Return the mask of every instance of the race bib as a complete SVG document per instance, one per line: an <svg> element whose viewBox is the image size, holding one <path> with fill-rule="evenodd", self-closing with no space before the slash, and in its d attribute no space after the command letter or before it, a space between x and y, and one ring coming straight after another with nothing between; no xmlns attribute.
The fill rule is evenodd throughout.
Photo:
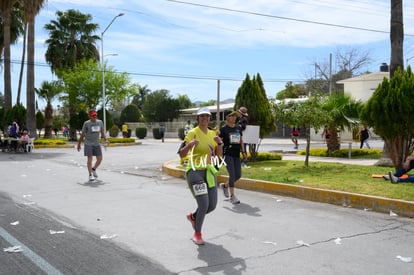
<svg viewBox="0 0 414 275"><path fill-rule="evenodd" d="M240 144L240 142L241 138L240 133L231 133L230 136L230 144Z"/></svg>
<svg viewBox="0 0 414 275"><path fill-rule="evenodd" d="M98 125L94 125L92 126L91 127L91 131L94 132L100 132L100 126Z"/></svg>
<svg viewBox="0 0 414 275"><path fill-rule="evenodd" d="M202 183L196 183L192 184L193 191L195 196L204 195L208 193L207 186L208 185L204 182L200 182Z"/></svg>

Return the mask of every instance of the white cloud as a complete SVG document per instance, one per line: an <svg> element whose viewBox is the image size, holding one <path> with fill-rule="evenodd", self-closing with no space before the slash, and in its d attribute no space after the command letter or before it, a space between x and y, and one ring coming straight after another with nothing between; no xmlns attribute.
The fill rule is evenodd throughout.
<svg viewBox="0 0 414 275"><path fill-rule="evenodd" d="M343 0L257 0L253 1L237 0L191 0L196 4L224 8L220 9L178 3L164 0L141 1L111 0L49 0L44 8L36 19L36 62L45 64L44 53L46 49L44 44L47 34L43 29L44 24L56 18L55 12L72 8L93 15L93 22L100 25L99 34L120 11L126 15L116 19L104 35L104 49L106 53L115 53L119 56L107 58L108 63L117 70L131 72L133 80L147 86L152 90L167 89L174 93L188 92L190 98L200 100L215 98L216 80L194 80L182 78L145 77L138 73L204 76L230 77L244 79L246 73L253 74L260 73L263 79L297 80L303 78L303 72L313 59L325 59L338 47L345 46L369 50L377 62L373 64L371 70L376 69L379 64L389 59L389 34L329 26L323 23L360 28L389 31L390 0L347 1ZM405 34L414 34L414 22L408 18L414 18L414 1L404 1ZM235 95L240 82L234 81L222 81L222 92ZM286 84L281 80L280 83L271 82L265 83L271 97ZM51 77L49 68L39 67L36 79L38 83ZM414 50L411 46L414 36L406 36L407 57L414 55ZM20 59L19 46L13 50L13 58ZM298 22L304 20L322 23L318 24Z"/></svg>

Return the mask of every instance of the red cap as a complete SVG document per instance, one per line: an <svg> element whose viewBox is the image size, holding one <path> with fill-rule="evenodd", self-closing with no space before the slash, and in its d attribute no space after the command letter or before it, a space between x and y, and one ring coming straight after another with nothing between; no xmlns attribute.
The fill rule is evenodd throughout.
<svg viewBox="0 0 414 275"><path fill-rule="evenodd" d="M97 113L95 110L90 110L89 113L90 116L94 116L98 114Z"/></svg>

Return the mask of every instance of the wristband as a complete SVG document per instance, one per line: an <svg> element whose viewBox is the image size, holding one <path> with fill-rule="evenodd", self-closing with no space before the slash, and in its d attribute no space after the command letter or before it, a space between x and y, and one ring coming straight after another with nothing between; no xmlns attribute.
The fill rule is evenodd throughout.
<svg viewBox="0 0 414 275"><path fill-rule="evenodd" d="M217 143L218 146L223 146L223 143Z"/></svg>

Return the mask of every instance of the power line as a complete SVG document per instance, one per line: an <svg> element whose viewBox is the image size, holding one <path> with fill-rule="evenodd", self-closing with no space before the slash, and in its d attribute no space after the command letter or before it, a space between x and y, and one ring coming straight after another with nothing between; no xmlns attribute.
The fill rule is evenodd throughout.
<svg viewBox="0 0 414 275"><path fill-rule="evenodd" d="M257 16L272 18L292 21L304 23L320 25L332 27L342 28L356 30L371 32L390 34L390 31L387 31L372 29L343 25L316 21L301 19L294 18L281 16L266 14L256 12L252 12L221 7L208 5L182 1L174 0L164 0L166 1L195 6L208 8L227 11L237 13L247 14ZM403 34L406 36L414 36L414 34Z"/></svg>
<svg viewBox="0 0 414 275"><path fill-rule="evenodd" d="M117 71L115 69L114 73L119 74L125 73L129 75L140 76L155 77L170 78L181 79L204 80L209 80L216 81L218 80L239 82L244 80L244 78L233 77L227 76L221 76L191 75L183 74L161 73L141 72L137 72ZM263 82L270 83L285 83L290 81L297 82L302 82L306 80L300 79L262 79ZM35 62L33 66L40 67L50 67L48 64L40 62ZM21 64L21 60L12 59L9 63L16 64ZM26 65L29 63L25 62L24 64Z"/></svg>

